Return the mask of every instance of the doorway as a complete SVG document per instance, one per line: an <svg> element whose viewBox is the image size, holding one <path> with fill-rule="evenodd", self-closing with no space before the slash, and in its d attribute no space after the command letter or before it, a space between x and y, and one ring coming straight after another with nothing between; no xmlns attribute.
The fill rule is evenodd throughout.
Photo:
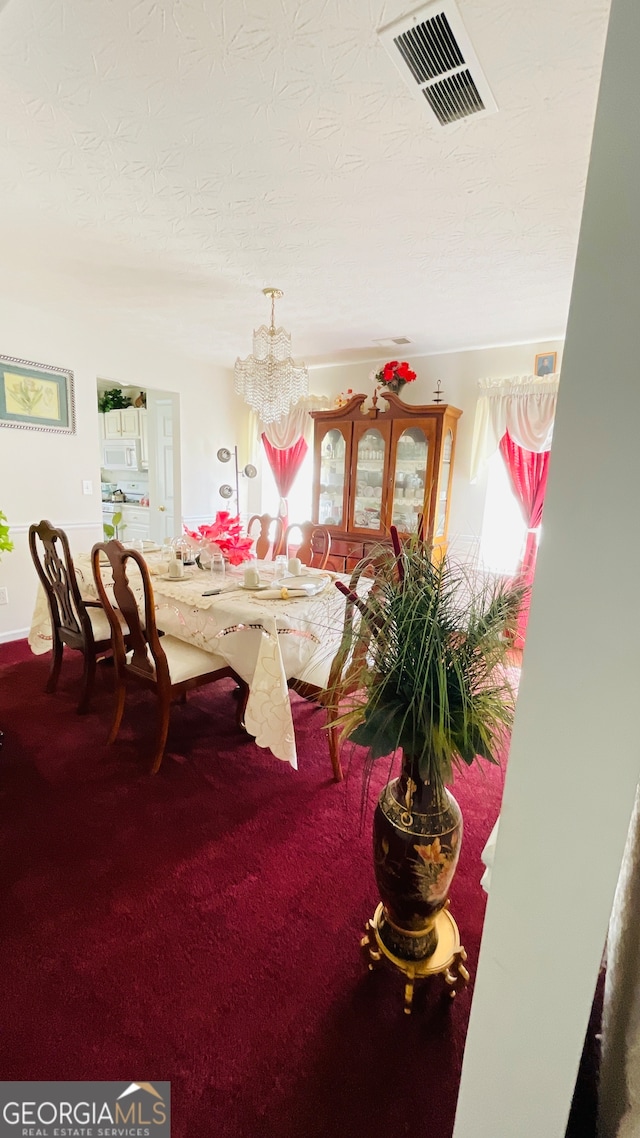
<svg viewBox="0 0 640 1138"><path fill-rule="evenodd" d="M100 429L100 454L103 524L114 527L116 536L122 541L147 540L161 544L167 538L178 536L182 528L180 433L180 403L178 393L127 386L100 377L97 382Z"/></svg>
<svg viewBox="0 0 640 1138"><path fill-rule="evenodd" d="M149 538L160 545L164 539L179 536L182 530L180 441L179 394L152 390L147 392L147 407L149 438Z"/></svg>

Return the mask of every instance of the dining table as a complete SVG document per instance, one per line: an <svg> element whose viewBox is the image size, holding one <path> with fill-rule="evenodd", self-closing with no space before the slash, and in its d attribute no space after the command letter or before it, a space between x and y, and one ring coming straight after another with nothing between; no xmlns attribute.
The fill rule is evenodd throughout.
<svg viewBox="0 0 640 1138"><path fill-rule="evenodd" d="M244 718L245 728L258 744L297 770L298 762L288 679L302 678L310 668L334 656L342 637L346 600L335 586L336 579L348 582L348 576L331 572L304 568L304 576L318 578L316 595L297 595L296 587L282 588L274 579L275 568L273 561L251 561L259 573L260 587L248 588L243 583L246 564L227 570L221 583L197 565L185 565L182 577L169 578L167 559L159 552L144 553L152 583L158 630L222 657L249 688ZM52 646L50 617L45 592L39 587L28 640L34 654L46 653ZM89 552L74 555L74 566L82 597L86 600L98 599ZM132 558L128 570L129 582L143 609L142 578ZM359 589L365 592L371 583L363 580ZM103 570L108 585L110 569Z"/></svg>

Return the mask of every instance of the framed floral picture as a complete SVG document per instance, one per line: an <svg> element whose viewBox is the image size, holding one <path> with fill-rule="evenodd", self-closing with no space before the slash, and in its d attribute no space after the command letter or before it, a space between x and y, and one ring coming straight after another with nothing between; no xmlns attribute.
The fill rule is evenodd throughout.
<svg viewBox="0 0 640 1138"><path fill-rule="evenodd" d="M11 357L0 356L0 426L68 434L75 433L74 377L72 371L45 364L34 363Z"/></svg>

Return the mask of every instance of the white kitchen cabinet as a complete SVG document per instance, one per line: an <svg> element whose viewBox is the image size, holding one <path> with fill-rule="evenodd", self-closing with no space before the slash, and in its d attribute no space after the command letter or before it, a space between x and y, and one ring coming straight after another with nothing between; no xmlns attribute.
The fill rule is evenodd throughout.
<svg viewBox="0 0 640 1138"><path fill-rule="evenodd" d="M123 522L126 526L124 533L123 540L126 542L136 539L147 540L149 537L149 510L145 507L139 507L123 504L121 508L123 517Z"/></svg>
<svg viewBox="0 0 640 1138"><path fill-rule="evenodd" d="M140 437L139 414L137 407L130 406L121 410L121 415L122 437L129 438L135 438Z"/></svg>
<svg viewBox="0 0 640 1138"><path fill-rule="evenodd" d="M122 535L122 541L125 543L138 539L143 541L148 540L148 536L149 532L148 525L142 525L126 522L126 528Z"/></svg>
<svg viewBox="0 0 640 1138"><path fill-rule="evenodd" d="M104 438L108 440L124 438L131 439L140 437L140 425L138 408L133 407L113 410L104 413Z"/></svg>
<svg viewBox="0 0 640 1138"><path fill-rule="evenodd" d="M145 540L149 539L149 508L123 503L110 503L103 503L102 511L103 521L113 526L113 518L115 514L121 514L121 521L119 525L119 538L125 543L135 539Z"/></svg>
<svg viewBox="0 0 640 1138"><path fill-rule="evenodd" d="M138 416L140 436L140 464L141 468L148 468L148 429L147 410L141 408L138 412Z"/></svg>
<svg viewBox="0 0 640 1138"><path fill-rule="evenodd" d="M121 410L114 410L104 413L104 439L118 439L122 437L121 424Z"/></svg>

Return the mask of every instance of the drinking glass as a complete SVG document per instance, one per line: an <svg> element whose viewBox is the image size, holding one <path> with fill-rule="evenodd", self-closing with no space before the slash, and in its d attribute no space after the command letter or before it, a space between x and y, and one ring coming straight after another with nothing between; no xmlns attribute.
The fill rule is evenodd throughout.
<svg viewBox="0 0 640 1138"><path fill-rule="evenodd" d="M183 537L178 537L172 542L173 550L173 554L176 559L180 560L184 563L187 559L188 555L188 544Z"/></svg>
<svg viewBox="0 0 640 1138"><path fill-rule="evenodd" d="M161 562L164 566L164 572L167 573L168 571L169 562L174 559L174 555L173 544L171 538L165 537L162 544L160 558Z"/></svg>
<svg viewBox="0 0 640 1138"><path fill-rule="evenodd" d="M210 568L212 579L214 583L214 587L220 587L224 584L225 576L225 562L222 553L214 551L211 555Z"/></svg>
<svg viewBox="0 0 640 1138"><path fill-rule="evenodd" d="M284 555L279 555L275 558L274 565L274 578L277 580L284 578L288 575L288 558Z"/></svg>

